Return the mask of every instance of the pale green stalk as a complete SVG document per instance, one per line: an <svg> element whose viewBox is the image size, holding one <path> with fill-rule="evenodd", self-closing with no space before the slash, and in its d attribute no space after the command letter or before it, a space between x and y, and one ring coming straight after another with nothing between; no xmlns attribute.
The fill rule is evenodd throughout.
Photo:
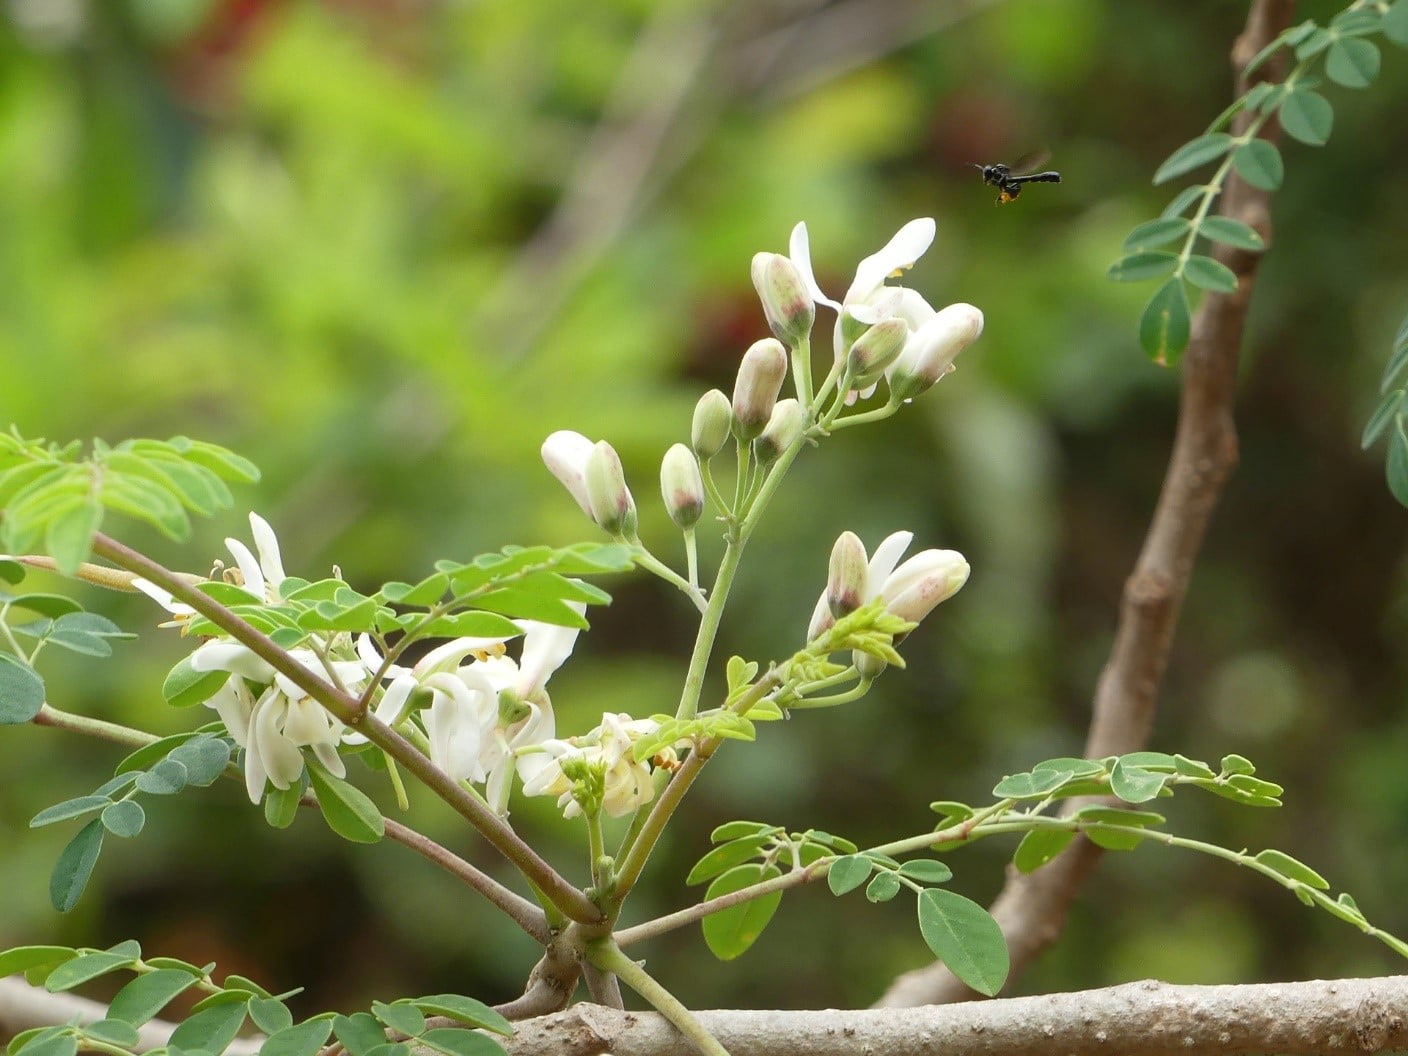
<svg viewBox="0 0 1408 1056"><path fill-rule="evenodd" d="M626 956L616 944L607 939L589 944L586 948L587 959L602 971L614 974L653 1006L705 1056L730 1056L722 1044L707 1031L690 1010L644 970L641 964Z"/></svg>

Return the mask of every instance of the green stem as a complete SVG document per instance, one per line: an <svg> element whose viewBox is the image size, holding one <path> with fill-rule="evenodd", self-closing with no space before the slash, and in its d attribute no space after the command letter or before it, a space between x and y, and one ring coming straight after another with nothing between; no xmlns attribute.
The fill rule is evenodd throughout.
<svg viewBox="0 0 1408 1056"><path fill-rule="evenodd" d="M655 1008L705 1056L730 1056L722 1044L707 1031L690 1010L644 970L643 966L626 956L616 944L607 939L589 944L585 951L589 961L603 971L613 973Z"/></svg>
<svg viewBox="0 0 1408 1056"><path fill-rule="evenodd" d="M698 583L698 550L695 529L692 527L683 531L686 552L687 568L687 577L690 586L697 596L699 592Z"/></svg>
<svg viewBox="0 0 1408 1056"><path fill-rule="evenodd" d="M651 554L638 540L626 540L633 548L636 562L643 568L674 586L687 596L693 605L702 613L706 610L706 602L693 580L693 573L688 581Z"/></svg>
<svg viewBox="0 0 1408 1056"><path fill-rule="evenodd" d="M329 684L291 657L271 639L211 597L194 588L160 564L100 532L94 535L94 553L150 580L196 610L304 690L344 723L355 728L395 759L478 830L493 845L568 916L585 924L601 921L601 911L524 842L505 820L462 788L403 737L360 707L357 699Z"/></svg>
<svg viewBox="0 0 1408 1056"><path fill-rule="evenodd" d="M827 423L827 429L832 432L849 427L866 424L886 419L894 415L898 409L898 404L886 403L885 405L844 417Z"/></svg>
<svg viewBox="0 0 1408 1056"><path fill-rule="evenodd" d="M161 739L153 734L111 722L63 711L45 703L32 721L36 725L62 729L91 736L131 748L142 748Z"/></svg>
<svg viewBox="0 0 1408 1056"><path fill-rule="evenodd" d="M587 816L587 826L590 862L590 873L593 884L597 890L601 891L604 879L599 868L599 864L605 853L602 825L599 812L594 812Z"/></svg>
<svg viewBox="0 0 1408 1056"><path fill-rule="evenodd" d="M737 470L734 501L732 507L739 517L743 517L742 503L746 494L751 468L751 443L735 437Z"/></svg>
<svg viewBox="0 0 1408 1056"><path fill-rule="evenodd" d="M792 360L794 379L798 400L804 406L808 406L812 399L812 378L810 338L807 334L798 339L797 343L792 349Z"/></svg>
<svg viewBox="0 0 1408 1056"><path fill-rule="evenodd" d="M805 698L793 703L788 706L788 711L806 709L830 707L846 704L863 697L867 694L873 683L873 679L863 678L852 689L828 696Z"/></svg>
<svg viewBox="0 0 1408 1056"><path fill-rule="evenodd" d="M730 519L732 515L731 508L724 500L713 478L709 460L700 460L699 464L702 480L707 497L716 510L717 515L726 520Z"/></svg>

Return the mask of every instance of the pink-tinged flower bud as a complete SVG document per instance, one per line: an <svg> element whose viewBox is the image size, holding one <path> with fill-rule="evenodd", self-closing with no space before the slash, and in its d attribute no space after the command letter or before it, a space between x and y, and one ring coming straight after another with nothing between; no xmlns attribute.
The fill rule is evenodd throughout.
<svg viewBox="0 0 1408 1056"><path fill-rule="evenodd" d="M615 449L607 441L600 441L595 445L587 462L585 474L587 493L593 518L602 529L613 536L629 535L635 531L637 520L635 503L625 481L623 468Z"/></svg>
<svg viewBox="0 0 1408 1056"><path fill-rule="evenodd" d="M691 434L691 446L698 459L704 463L714 457L723 447L729 437L732 426L732 410L727 396L719 389L711 389L700 398L694 411Z"/></svg>
<svg viewBox="0 0 1408 1056"><path fill-rule="evenodd" d="M690 529L698 522L703 513L705 498L700 469L693 453L683 444L676 443L666 452L661 467L661 482L662 496L667 512L675 524L682 529Z"/></svg>
<svg viewBox="0 0 1408 1056"><path fill-rule="evenodd" d="M853 343L848 353L847 368L851 372L853 388L863 388L878 380L885 368L895 361L904 349L909 333L907 322L897 316L880 321L872 326Z"/></svg>
<svg viewBox="0 0 1408 1056"><path fill-rule="evenodd" d="M861 540L853 532L845 531L837 538L831 554L825 600L831 614L838 619L856 610L865 601L868 587L868 556Z"/></svg>
<svg viewBox="0 0 1408 1056"><path fill-rule="evenodd" d="M788 257L774 253L761 252L754 256L751 271L753 283L759 295L771 330L778 339L793 347L809 336L815 319L815 305L810 292L796 266Z"/></svg>
<svg viewBox="0 0 1408 1056"><path fill-rule="evenodd" d="M961 553L950 550L926 550L905 561L888 576L879 594L891 613L913 623L921 622L935 606L951 597L967 582L971 567Z"/></svg>
<svg viewBox="0 0 1408 1056"><path fill-rule="evenodd" d="M983 312L970 304L956 303L943 308L912 334L900 355L886 371L893 400L909 400L925 391L952 369L955 357L981 335L984 324Z"/></svg>
<svg viewBox="0 0 1408 1056"><path fill-rule="evenodd" d="M735 434L745 441L756 439L767 425L788 368L788 356L781 343L772 337L755 342L745 353L737 376L732 403Z"/></svg>
<svg viewBox="0 0 1408 1056"><path fill-rule="evenodd" d="M590 440L582 434L568 430L561 430L551 434L542 444L541 455L546 466L560 482L564 484L588 518L593 516L587 493L586 476L586 466L594 446Z"/></svg>
<svg viewBox="0 0 1408 1056"><path fill-rule="evenodd" d="M789 398L777 402L765 428L754 444L755 452L760 463L766 465L775 461L801 434L807 423L807 411L796 399Z"/></svg>

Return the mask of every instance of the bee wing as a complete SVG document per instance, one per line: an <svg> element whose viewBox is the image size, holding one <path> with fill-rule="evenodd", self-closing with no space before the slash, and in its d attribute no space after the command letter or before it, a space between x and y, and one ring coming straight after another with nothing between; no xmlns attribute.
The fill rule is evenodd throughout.
<svg viewBox="0 0 1408 1056"><path fill-rule="evenodd" d="M1046 164L1050 160L1051 152L1048 148L1040 148L1022 155L1011 167L1012 175L1024 175L1032 172Z"/></svg>

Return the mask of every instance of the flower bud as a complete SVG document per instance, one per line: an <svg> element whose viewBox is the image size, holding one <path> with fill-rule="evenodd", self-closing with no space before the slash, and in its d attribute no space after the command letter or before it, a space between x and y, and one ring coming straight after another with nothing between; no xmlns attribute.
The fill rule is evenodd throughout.
<svg viewBox="0 0 1408 1056"><path fill-rule="evenodd" d="M884 672L888 665L885 660L868 653L858 650L852 650L852 662L856 668L859 675L866 679L874 679Z"/></svg>
<svg viewBox="0 0 1408 1056"><path fill-rule="evenodd" d="M847 368L851 373L854 388L863 388L877 380L886 367L895 361L904 349L909 333L908 325L902 318L892 317L881 321L872 326L853 343L848 353Z"/></svg>
<svg viewBox="0 0 1408 1056"><path fill-rule="evenodd" d="M880 596L891 613L913 623L921 622L935 606L951 597L965 584L970 572L970 566L962 554L951 550L926 550L909 559L889 576L880 592Z"/></svg>
<svg viewBox="0 0 1408 1056"><path fill-rule="evenodd" d="M807 641L812 642L834 626L835 620L829 607L827 592L823 591L814 609L807 631Z"/></svg>
<svg viewBox="0 0 1408 1056"><path fill-rule="evenodd" d="M663 500L667 511L673 522L682 529L690 529L698 522L703 512L705 499L700 469L693 453L683 444L676 443L666 452L661 467L661 486Z"/></svg>
<svg viewBox="0 0 1408 1056"><path fill-rule="evenodd" d="M825 600L831 615L838 619L856 610L863 602L867 593L868 573L868 556L861 540L853 532L845 531L837 538L831 554Z"/></svg>
<svg viewBox="0 0 1408 1056"><path fill-rule="evenodd" d="M983 313L971 304L957 303L948 306L938 312L913 333L900 355L886 371L893 400L910 400L928 389L953 368L953 362L957 355L980 336L984 323Z"/></svg>
<svg viewBox="0 0 1408 1056"><path fill-rule="evenodd" d="M595 445L587 462L585 476L587 494L593 518L603 530L614 536L629 535L635 531L637 520L636 509L633 498L625 482L623 468L617 453L607 441L600 441Z"/></svg>
<svg viewBox="0 0 1408 1056"><path fill-rule="evenodd" d="M778 339L793 347L809 336L815 319L815 305L809 291L796 267L788 257L774 253L761 252L754 256L751 271L753 283L759 295L771 330Z"/></svg>
<svg viewBox="0 0 1408 1056"><path fill-rule="evenodd" d="M783 381L788 371L788 356L780 342L772 338L756 341L745 353L737 376L732 403L734 431L744 441L755 439L767 425Z"/></svg>
<svg viewBox="0 0 1408 1056"><path fill-rule="evenodd" d="M777 402L765 428L754 444L756 454L760 463L766 465L776 460L801 434L807 423L807 411L796 399L789 398Z"/></svg>
<svg viewBox="0 0 1408 1056"><path fill-rule="evenodd" d="M593 449L593 443L582 434L567 429L553 432L541 445L541 456L548 469L567 488L588 518L593 516L587 494L586 477L586 466Z"/></svg>
<svg viewBox="0 0 1408 1056"><path fill-rule="evenodd" d="M732 425L732 412L727 395L717 389L711 389L700 398L694 411L691 434L691 447L700 461L706 462L717 454L727 441Z"/></svg>

